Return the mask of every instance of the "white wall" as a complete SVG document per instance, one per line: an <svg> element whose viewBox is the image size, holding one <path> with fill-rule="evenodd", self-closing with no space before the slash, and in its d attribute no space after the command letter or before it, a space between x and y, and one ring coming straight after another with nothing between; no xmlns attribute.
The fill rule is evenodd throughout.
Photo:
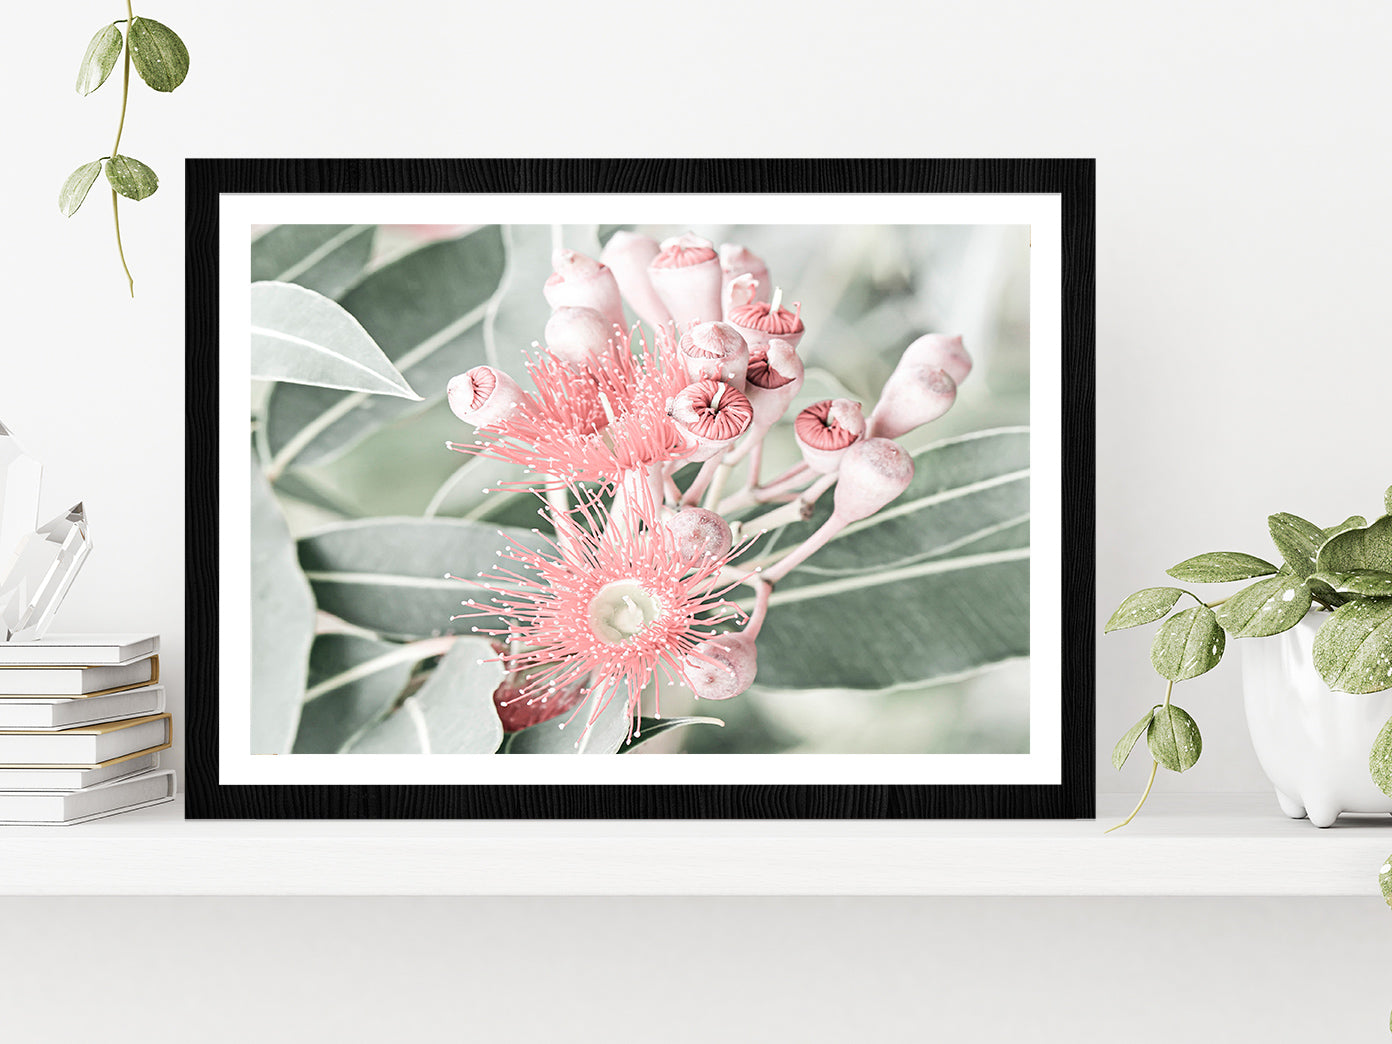
<svg viewBox="0 0 1392 1044"><path fill-rule="evenodd" d="M1373 510L1392 476L1386 290L1390 280L1386 53L1392 40L1392 8L1378 0L1313 6L1300 0L1144 5L1094 2L857 4L823 20L806 3L605 4L533 5L313 3L169 4L155 14L185 35L193 55L192 76L172 97L136 90L122 149L150 163L165 180L155 198L122 209L139 298L127 301L112 247L109 208L97 192L71 222L59 217L53 199L66 172L108 148L116 115L113 87L79 100L70 86L86 39L120 4L29 4L12 20L18 46L3 65L9 162L0 166L5 233L0 268L7 322L0 353L0 415L48 465L47 509L86 497L98 547L62 621L66 628L148 627L162 631L174 710L181 709L182 617L182 156L364 155L1074 155L1098 157L1098 625L1129 590L1161 581L1163 568L1199 550L1263 547L1265 514L1286 509L1328 520ZM1191 774L1163 779L1165 790L1264 788L1242 726L1235 663L1177 693L1205 729L1206 757ZM1103 790L1137 790L1140 770L1117 779L1104 752L1157 691L1140 634L1098 640L1099 770ZM1336 985L1300 992L1272 966L1234 961L1235 988L1218 975L1190 982L1217 1019L1246 1031L1258 1013L1319 1010ZM1116 944L1100 926L1078 942L1089 981L1119 992L1104 945L1136 962L1167 926L1203 926L1222 905L1168 902L1146 934ZM999 926L998 948L1036 953L1047 977L1068 922L1050 917L1051 904L965 904ZM1338 904L1278 904L1282 917L1231 923L1253 953L1278 952ZM237 929L243 915L266 930L251 946L273 950L282 908L232 902L208 905L203 946ZM961 1009L876 993L863 977L861 999L892 1027L912 1013L925 1028L963 1026ZM1060 982L1087 1006L1037 996L1041 1033L1103 1022L1089 987ZM315 926L326 937L378 949L396 946L393 918L346 915ZM775 978L786 1018L825 1027L814 967L804 977ZM774 904L756 903L726 924L732 950L748 935L788 931ZM351 952L332 945L316 956L315 982L361 985ZM526 905L512 908L538 942L568 940L566 922ZM617 967L627 959L629 932L596 928L595 963ZM920 945L903 953L940 963L968 933L936 937L926 921ZM858 954L878 947L853 916L827 928ZM5 926L37 933L52 903L17 909ZM702 979L679 955L661 981L679 987ZM471 969L514 990L522 958L512 967ZM1332 966L1360 975L1353 950L1325 947ZM768 956L802 962L796 933ZM1355 927L1347 917L1329 938L1344 939ZM700 904L674 904L688 922ZM1150 988L1136 979L1136 1011ZM849 904L866 913L894 904Z"/></svg>

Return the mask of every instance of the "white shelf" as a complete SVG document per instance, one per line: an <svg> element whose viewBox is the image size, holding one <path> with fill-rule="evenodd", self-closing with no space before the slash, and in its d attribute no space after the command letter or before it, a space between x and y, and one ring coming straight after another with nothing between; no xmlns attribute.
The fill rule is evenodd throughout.
<svg viewBox="0 0 1392 1044"><path fill-rule="evenodd" d="M184 821L181 801L70 828L0 827L0 894L15 895L948 895L1375 896L1377 869L1392 850L1392 816L1344 817L1328 831L1283 817L1268 796L1155 797L1135 823L1111 835L1103 831L1126 813L1129 800L1103 798L1098 821L654 821Z"/></svg>

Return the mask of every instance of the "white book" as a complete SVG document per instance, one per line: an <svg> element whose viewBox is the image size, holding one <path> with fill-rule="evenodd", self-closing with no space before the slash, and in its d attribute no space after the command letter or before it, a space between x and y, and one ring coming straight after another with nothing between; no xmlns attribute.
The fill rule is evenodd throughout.
<svg viewBox="0 0 1392 1044"><path fill-rule="evenodd" d="M27 642L0 642L0 667L19 666L83 666L128 664L159 652L159 635L144 633L123 633L119 634L49 634L39 641Z"/></svg>
<svg viewBox="0 0 1392 1044"><path fill-rule="evenodd" d="M170 714L158 715L50 732L0 731L0 765L35 766L96 766L112 759L139 752L144 753L168 746L171 740Z"/></svg>
<svg viewBox="0 0 1392 1044"><path fill-rule="evenodd" d="M154 685L80 698L7 698L0 701L0 730L26 730L53 731L156 714L165 710L165 691L162 685Z"/></svg>
<svg viewBox="0 0 1392 1044"><path fill-rule="evenodd" d="M73 697L105 693L116 689L157 683L159 679L158 656L151 656L128 664L85 666L0 667L0 697L21 696L54 696Z"/></svg>
<svg viewBox="0 0 1392 1044"><path fill-rule="evenodd" d="M0 766L0 791L25 790L64 791L83 789L159 768L160 756L156 751L112 760L94 767L14 767Z"/></svg>
<svg viewBox="0 0 1392 1044"><path fill-rule="evenodd" d="M37 825L69 825L170 801L175 797L176 784L174 771L166 769L149 772L78 790L61 792L25 791L0 791L0 825L32 824Z"/></svg>

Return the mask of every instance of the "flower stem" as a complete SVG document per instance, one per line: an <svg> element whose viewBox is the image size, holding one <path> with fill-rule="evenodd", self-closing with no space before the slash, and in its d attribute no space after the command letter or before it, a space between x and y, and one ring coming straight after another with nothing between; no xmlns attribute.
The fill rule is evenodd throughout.
<svg viewBox="0 0 1392 1044"><path fill-rule="evenodd" d="M131 59L130 29L134 19L131 0L127 0L128 17L126 21L127 29L124 40L124 55L121 111L116 135L111 155L112 160L117 156L123 131L128 101ZM133 279L125 258L120 232L118 194L113 186L111 192L115 233L118 251L122 266L128 281L130 296L134 298L134 288Z"/></svg>
<svg viewBox="0 0 1392 1044"><path fill-rule="evenodd" d="M1153 786L1159 766L1158 761L1153 760L1152 769L1145 789L1139 801L1130 814L1124 820L1103 832L1108 833L1121 828L1132 822L1146 802ZM1163 707L1169 707L1174 683L1171 679L1167 684Z"/></svg>

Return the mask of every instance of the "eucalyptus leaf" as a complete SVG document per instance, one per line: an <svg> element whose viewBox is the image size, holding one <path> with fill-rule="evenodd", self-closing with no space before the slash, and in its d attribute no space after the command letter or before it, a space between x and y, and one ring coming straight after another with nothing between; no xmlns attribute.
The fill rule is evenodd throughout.
<svg viewBox="0 0 1392 1044"><path fill-rule="evenodd" d="M370 258L376 230L373 225L280 225L267 230L251 242L251 278L253 282L265 280L294 283L336 299L359 277Z"/></svg>
<svg viewBox="0 0 1392 1044"><path fill-rule="evenodd" d="M1392 514L1378 519L1368 526L1351 528L1332 537L1321 547L1318 557L1318 571L1325 573L1338 573L1365 570L1392 572Z"/></svg>
<svg viewBox="0 0 1392 1044"><path fill-rule="evenodd" d="M1153 640L1151 654L1153 666L1160 675L1171 681L1181 681L1196 677L1210 670L1220 662L1225 646L1225 634L1212 610L1201 606L1179 612L1164 622Z"/></svg>
<svg viewBox="0 0 1392 1044"><path fill-rule="evenodd" d="M584 728L589 712L589 704L583 705L575 716L563 715L508 735L501 752L508 754L598 755L618 753L626 740L631 722L623 690L615 692L604 706L587 734Z"/></svg>
<svg viewBox="0 0 1392 1044"><path fill-rule="evenodd" d="M1184 593L1181 589L1162 587L1142 589L1129 595L1111 616L1104 628L1104 633L1151 623L1166 616Z"/></svg>
<svg viewBox="0 0 1392 1044"><path fill-rule="evenodd" d="M642 717L631 741L621 746L620 753L627 753L644 743L674 729L695 725L713 725L722 728L725 723L721 719L702 716L687 716L689 717L665 718Z"/></svg>
<svg viewBox="0 0 1392 1044"><path fill-rule="evenodd" d="M114 25L105 25L95 34L89 43L80 66L75 88L80 95L86 96L102 85L109 76L121 54L124 40L121 31Z"/></svg>
<svg viewBox="0 0 1392 1044"><path fill-rule="evenodd" d="M1176 579L1187 582L1220 583L1274 574L1278 568L1262 559L1240 552L1213 552L1192 557L1167 570L1168 575Z"/></svg>
<svg viewBox="0 0 1392 1044"><path fill-rule="evenodd" d="M1316 557L1320 547L1326 539L1323 529L1304 519L1290 513L1280 513L1269 516L1268 524L1271 537L1291 572L1302 579L1314 572Z"/></svg>
<svg viewBox="0 0 1392 1044"><path fill-rule="evenodd" d="M478 573L489 570L497 560L497 553L509 543L521 543L534 539L525 529L500 531L495 527L454 519L374 518L334 524L307 535L299 541L299 560L314 590L319 608L354 624L393 638L415 638L446 634L469 634L471 626L497 627L497 617L449 619L462 612L461 602L472 597L486 603L490 595L474 582ZM447 572L467 579L463 581L444 578Z"/></svg>
<svg viewBox="0 0 1392 1044"><path fill-rule="evenodd" d="M353 754L491 754L497 751L503 739L503 731L492 696L507 674L494 658L488 640L463 636L454 643L417 693L407 698L394 713L362 734L345 752Z"/></svg>
<svg viewBox="0 0 1392 1044"><path fill-rule="evenodd" d="M1369 767L1372 779L1385 794L1392 796L1392 718L1383 726L1375 740L1370 752ZM1388 894L1384 886L1384 895ZM1388 873L1384 869L1384 876Z"/></svg>
<svg viewBox="0 0 1392 1044"><path fill-rule="evenodd" d="M1377 692L1392 688L1392 599L1370 599L1349 602L1341 607L1319 628L1313 644L1313 664L1332 690L1357 694Z"/></svg>
<svg viewBox="0 0 1392 1044"><path fill-rule="evenodd" d="M147 17L137 17L129 24L131 60L141 78L152 88L161 92L171 92L185 80L189 69L189 53L184 43L174 31L165 25Z"/></svg>
<svg viewBox="0 0 1392 1044"><path fill-rule="evenodd" d="M308 686L293 750L296 754L336 754L360 732L389 713L409 680L413 665L426 655L406 646L352 634L318 634L310 652Z"/></svg>
<svg viewBox="0 0 1392 1044"><path fill-rule="evenodd" d="M158 187L158 178L152 169L140 161L124 155L116 155L106 161L105 170L106 176L113 189L121 195L136 201L146 198L154 193Z"/></svg>
<svg viewBox="0 0 1392 1044"><path fill-rule="evenodd" d="M1356 570L1348 572L1314 573L1311 579L1317 579L1328 589L1342 595L1381 598L1392 597L1392 572L1373 570Z"/></svg>
<svg viewBox="0 0 1392 1044"><path fill-rule="evenodd" d="M1289 629L1303 619L1311 606L1311 591L1304 581L1289 574L1258 581L1234 594L1216 610L1216 618L1227 633L1236 638L1263 637L1273 635Z"/></svg>
<svg viewBox="0 0 1392 1044"><path fill-rule="evenodd" d="M60 190L59 207L62 214L69 217L77 211L84 201L92 185L102 169L102 160L97 160L79 167L68 176Z"/></svg>
<svg viewBox="0 0 1392 1044"><path fill-rule="evenodd" d="M1182 772L1194 766L1200 758L1202 750L1202 739L1197 725L1192 717L1180 708L1171 704L1162 706L1156 709L1146 733L1148 746L1154 760L1171 771Z"/></svg>
<svg viewBox="0 0 1392 1044"><path fill-rule="evenodd" d="M504 251L498 227L490 226L460 238L430 243L368 274L342 295L339 303L356 318L413 388L430 401L443 397L449 377L486 362L481 326L504 269ZM279 385L272 394L267 407L267 434L276 473L293 463L309 464L333 458L373 431L416 408L406 400L296 385Z"/></svg>
<svg viewBox="0 0 1392 1044"><path fill-rule="evenodd" d="M251 465L250 523L251 541L251 754L282 754L290 752L297 730L306 684L308 660L314 631L315 611L312 593L296 562L294 545L273 493L253 457Z"/></svg>
<svg viewBox="0 0 1392 1044"><path fill-rule="evenodd" d="M1363 528L1369 525L1365 517L1355 515L1348 518L1337 526L1326 529L1325 534L1326 540L1334 536L1346 531L1357 528Z"/></svg>
<svg viewBox="0 0 1392 1044"><path fill-rule="evenodd" d="M352 390L420 400L360 324L338 304L314 291L292 283L259 281L250 287L251 327L251 376L255 379L286 381L325 388Z"/></svg>
<svg viewBox="0 0 1392 1044"><path fill-rule="evenodd" d="M1155 715L1155 707L1130 728L1116 744L1111 755L1111 762L1115 769L1121 770L1128 759L1135 745L1143 733L1146 733Z"/></svg>

